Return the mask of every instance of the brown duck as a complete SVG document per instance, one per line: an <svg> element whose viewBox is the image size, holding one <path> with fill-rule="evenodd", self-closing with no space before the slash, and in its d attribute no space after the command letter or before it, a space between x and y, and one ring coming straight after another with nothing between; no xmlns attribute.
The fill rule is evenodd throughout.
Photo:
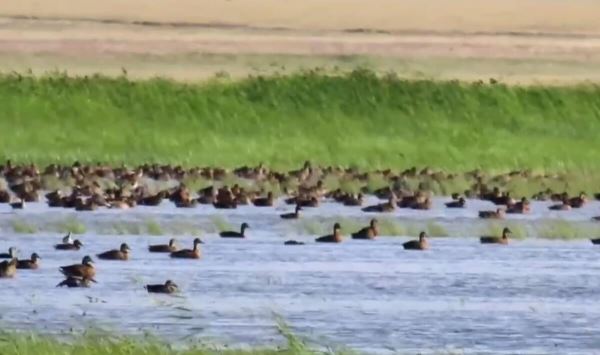
<svg viewBox="0 0 600 355"><path fill-rule="evenodd" d="M129 253L131 250L129 246L125 243L122 243L119 249L116 249L110 250L96 255L99 259L108 260L122 260L124 261L129 259Z"/></svg>
<svg viewBox="0 0 600 355"><path fill-rule="evenodd" d="M569 199L569 205L573 208L580 208L584 206L587 202L587 197L585 193L583 192L582 192L578 195L580 196L574 197Z"/></svg>
<svg viewBox="0 0 600 355"><path fill-rule="evenodd" d="M0 278L12 278L16 275L17 265L18 262L16 258L13 258L9 261L4 261L0 262Z"/></svg>
<svg viewBox="0 0 600 355"><path fill-rule="evenodd" d="M371 219L369 226L365 227L351 235L353 239L375 239L376 236L378 236L378 229L377 225L378 223L377 219Z"/></svg>
<svg viewBox="0 0 600 355"><path fill-rule="evenodd" d="M17 250L15 247L11 247L8 249L8 253L0 253L0 259L9 259L16 258L17 256Z"/></svg>
<svg viewBox="0 0 600 355"><path fill-rule="evenodd" d="M511 234L511 232L509 228L504 228L502 232L502 236L501 237L489 236L485 236L480 238L480 242L483 244L500 244L507 245L509 241L509 237Z"/></svg>
<svg viewBox="0 0 600 355"><path fill-rule="evenodd" d="M461 197L457 199L457 200L445 203L445 206L448 208L464 208L466 203L466 200L462 197Z"/></svg>
<svg viewBox="0 0 600 355"><path fill-rule="evenodd" d="M268 207L273 206L274 202L273 192L268 192L267 197L256 198L252 201L255 207Z"/></svg>
<svg viewBox="0 0 600 355"><path fill-rule="evenodd" d="M321 243L338 243L342 242L343 239L341 233L341 227L339 223L335 223L333 227L333 234L323 236L316 239L315 241Z"/></svg>
<svg viewBox="0 0 600 355"><path fill-rule="evenodd" d="M425 250L429 248L428 242L426 238L427 236L425 232L421 232L419 235L419 239L417 240L413 240L403 243L403 248L406 250Z"/></svg>
<svg viewBox="0 0 600 355"><path fill-rule="evenodd" d="M241 226L240 232L232 231L224 231L219 233L220 237L225 238L245 238L245 233L246 229L250 228L248 224L244 222Z"/></svg>
<svg viewBox="0 0 600 355"><path fill-rule="evenodd" d="M362 209L363 212L391 212L395 210L396 206L396 199L394 195L393 195L391 196L390 196L387 203L378 204L376 205L368 206Z"/></svg>
<svg viewBox="0 0 600 355"><path fill-rule="evenodd" d="M178 250L177 246L175 244L176 242L174 238L170 239L168 244L164 244L152 245L148 246L149 252L162 253L170 253L174 252Z"/></svg>
<svg viewBox="0 0 600 355"><path fill-rule="evenodd" d="M171 280L167 280L164 284L156 284L146 285L145 288L146 289L148 293L154 293L171 294L176 292L179 290L177 285L172 281Z"/></svg>
<svg viewBox="0 0 600 355"><path fill-rule="evenodd" d="M303 208L299 205L296 205L295 211L291 213L288 213L282 214L279 216L283 219L297 219L300 217L300 213L299 213L302 209Z"/></svg>
<svg viewBox="0 0 600 355"><path fill-rule="evenodd" d="M562 202L562 203L549 206L548 208L549 210L560 211L566 211L571 210L571 205L569 204L569 200L565 197Z"/></svg>
<svg viewBox="0 0 600 355"><path fill-rule="evenodd" d="M363 202L363 195L364 194L360 193L357 195L350 195L344 198L343 203L346 206L362 206Z"/></svg>
<svg viewBox="0 0 600 355"><path fill-rule="evenodd" d="M506 213L511 214L525 214L530 212L530 203L528 199L524 197L520 200L520 201L512 205L508 206Z"/></svg>
<svg viewBox="0 0 600 355"><path fill-rule="evenodd" d="M69 288L89 288L92 282L96 283L96 281L92 278L84 278L68 276L65 280L64 280L55 286L57 287L61 287L65 286Z"/></svg>
<svg viewBox="0 0 600 355"><path fill-rule="evenodd" d="M82 278L93 279L96 273L96 271L94 267L93 262L90 256L85 256L82 260L81 264L77 264L66 266L60 267L61 273L68 277L75 277Z"/></svg>
<svg viewBox="0 0 600 355"><path fill-rule="evenodd" d="M499 208L497 210L493 211L479 211L479 218L488 219L503 219L505 216L505 212L503 209Z"/></svg>
<svg viewBox="0 0 600 355"><path fill-rule="evenodd" d="M80 250L83 245L81 241L77 239L70 243L64 243L57 244L54 246L56 250Z"/></svg>
<svg viewBox="0 0 600 355"><path fill-rule="evenodd" d="M17 267L17 269L36 269L40 266L39 265L38 261L41 259L37 253L34 253L31 255L31 259L27 260L18 260Z"/></svg>
<svg viewBox="0 0 600 355"><path fill-rule="evenodd" d="M198 259L200 258L201 254L199 247L199 244L203 244L203 243L199 238L195 238L193 242L193 249L184 249L170 253L170 257L173 258Z"/></svg>

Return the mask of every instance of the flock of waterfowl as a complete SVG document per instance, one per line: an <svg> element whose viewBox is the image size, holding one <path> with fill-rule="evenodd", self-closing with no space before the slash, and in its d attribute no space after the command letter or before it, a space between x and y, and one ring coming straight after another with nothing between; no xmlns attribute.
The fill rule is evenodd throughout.
<svg viewBox="0 0 600 355"><path fill-rule="evenodd" d="M483 199L504 207L488 211L479 211L480 218L504 218L506 214L527 214L530 210L529 198L514 199L510 191L503 191L502 187L514 179L530 179L534 181L561 180L559 175L535 175L529 171L517 171L490 176L480 171L473 171L463 174L448 173L427 168L420 170L412 168L399 172L388 170L362 172L353 168L327 167L315 166L307 161L301 169L284 172L272 170L261 164L255 167L246 166L230 170L221 168L205 167L184 168L180 166L146 164L131 169L125 166L113 167L101 164L82 164L77 162L69 166L52 164L41 170L35 165L15 165L8 161L0 167L0 175L5 181L5 188L0 180L0 203L8 203L15 209L25 208L26 203L40 201L44 197L50 208L71 208L78 211L92 211L100 208L125 209L141 206L157 206L167 199L179 208L193 208L200 204L213 206L219 209L234 209L241 205L252 205L258 207L269 207L275 204L276 194L282 194L286 204L295 205L295 211L280 216L285 219L298 219L303 208L319 206L323 200L333 201L347 206L361 207L364 212L379 213L391 212L398 208L425 210L432 208L432 185L449 182L461 178L469 183L470 187L461 193L452 194L453 200L445 204L449 208L465 208L468 199ZM585 206L587 199L585 192L571 198L566 192L556 192L546 187L532 196L532 200L550 200L558 202L548 208L552 210L562 211ZM350 182L356 187L357 193L351 193L339 188L329 190L324 182L332 178L341 183ZM363 207L365 195L373 195L387 202ZM205 181L206 187L194 191L188 187L188 181ZM373 179L380 181L381 187L373 187Z"/></svg>
<svg viewBox="0 0 600 355"><path fill-rule="evenodd" d="M427 169L418 170L414 167L394 174L390 169L364 173L352 168L318 167L306 162L301 169L285 172L275 171L261 165L230 170L219 168L186 168L175 166L154 164L129 168L125 166L113 167L101 164L82 164L77 162L69 166L51 164L41 170L35 165L15 165L8 161L0 167L0 176L4 179L5 187L0 183L0 203L9 203L13 209L24 209L27 203L40 201L40 196L44 196L49 207L58 208L72 208L78 211L90 211L100 208L125 209L137 206L157 206L167 199L180 208L192 208L200 204L212 205L219 209L234 209L241 205L253 205L257 207L273 206L276 198L274 191L282 191L286 204L295 205L294 211L279 215L283 219L298 219L303 208L316 208L325 199L349 206L361 207L365 213L386 213L401 208L424 210L432 208L432 194L429 184L455 179L458 175ZM476 198L489 201L501 207L487 211L479 211L479 217L500 219L509 214L525 214L531 211L529 199L524 197L515 201L510 192L492 184L505 183L515 177L537 178L528 171L516 171L491 177L479 171L472 171L461 176L472 183L471 187L462 193L454 193L451 200L445 204L447 208L465 208L468 199ZM81 263L62 267L60 271L66 278L56 286L89 287L96 273L92 258L86 255ZM584 207L588 200L585 192L571 198L566 192L557 193L547 188L530 197L535 200L550 200L558 202L549 209L561 211ZM8 254L0 254L0 258L9 259L0 263L0 278L12 278L19 269L38 269L40 257L34 252L28 260L17 259L16 248L10 248ZM179 249L173 239L167 245L150 245L148 251L155 253L168 253L172 258L187 259L200 259L202 240L195 238L192 249ZM349 193L339 189L327 190L324 181L333 176L339 181L350 181L361 185L359 193ZM97 258L103 260L128 260L131 250L125 242L120 248L97 254ZM373 239L378 236L377 220L373 218L369 225L350 235L354 239ZM426 233L420 232L419 239L404 243L403 248L411 250L424 250L429 248ZM501 236L481 237L482 244L508 244L511 231L505 227ZM336 222L332 234L317 238L315 242L334 243L342 242L341 226ZM72 240L70 234L59 244L55 245L56 250L80 250L84 245L78 240ZM177 285L169 280L164 284L146 286L148 292L171 293L177 291ZM222 238L244 238L248 224L243 222L239 231L220 232ZM371 194L387 202L362 207L366 194ZM185 183L199 179L208 182L209 186L193 191ZM385 186L373 189L368 187L368 182L375 176L385 182ZM304 242L287 240L285 245L300 245ZM246 183L234 183L231 187L225 182L233 180ZM418 181L416 188L409 187L411 182ZM592 243L600 244L599 238ZM544 176L549 179L560 177Z"/></svg>

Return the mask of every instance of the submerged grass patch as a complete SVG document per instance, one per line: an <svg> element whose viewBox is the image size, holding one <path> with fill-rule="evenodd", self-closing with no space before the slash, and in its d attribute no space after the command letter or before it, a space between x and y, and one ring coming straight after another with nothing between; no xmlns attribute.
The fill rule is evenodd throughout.
<svg viewBox="0 0 600 355"><path fill-rule="evenodd" d="M22 219L16 219L11 222L13 232L19 234L33 234L37 232L38 231L38 227L36 225L29 223Z"/></svg>
<svg viewBox="0 0 600 355"><path fill-rule="evenodd" d="M333 76L313 70L283 76L253 77L238 81L222 79L200 84L184 84L161 79L134 82L126 78L84 77L76 78L59 75L36 77L13 75L0 75L0 131L9 132L0 142L1 156L18 161L54 162L97 161L139 163L152 162L236 166L264 162L275 167L296 167L309 157L316 163L374 168L420 166L427 165L456 171L480 167L488 170L526 168L555 171L599 172L600 151L588 148L595 145L600 127L600 87L595 85L560 87L491 85L423 80L413 81L400 79L393 75L379 76L365 69Z"/></svg>

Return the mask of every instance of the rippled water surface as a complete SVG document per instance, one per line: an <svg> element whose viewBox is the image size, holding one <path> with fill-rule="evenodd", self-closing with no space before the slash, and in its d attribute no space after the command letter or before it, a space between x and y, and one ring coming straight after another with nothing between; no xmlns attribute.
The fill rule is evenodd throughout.
<svg viewBox="0 0 600 355"><path fill-rule="evenodd" d="M3 327L58 332L94 326L116 331L137 333L145 329L176 343L192 338L211 342L244 345L268 344L282 341L276 330L276 314L284 318L295 332L318 344L330 346L341 345L367 352L394 352L409 353L459 350L467 353L570 354L600 354L600 247L594 248L589 241L552 241L537 239L518 240L506 247L480 245L476 239L454 232L452 237L432 239L429 252L403 251L401 244L410 237L382 237L375 241L347 241L338 245L318 245L311 242L315 235L296 234L287 222L278 220L273 209L242 209L226 212L209 209L178 210L165 206L160 208L78 214L85 221L136 218L151 214L159 223L180 214L201 220L215 213L225 215L234 225L245 219L253 227L247 240L223 240L210 231L203 234L203 260L172 260L165 255L146 253L147 244L167 242L168 236L130 236L98 235L92 230L81 236L86 248L77 252L57 252L51 248L61 237L56 233L15 234L5 226L16 213L1 209L0 223L4 223L0 240L0 252L15 244L23 257L37 251L42 257L41 270L19 272L14 280L0 280L0 323ZM54 286L62 280L57 267L79 262L83 256L118 247L121 242L127 242L133 249L131 260L126 262L96 260L98 284L89 289L61 289ZM401 211L396 215L408 218L437 218L453 223L455 231L470 223L477 209L493 206L483 203L465 211L444 211L440 208L417 215L415 211ZM148 295L142 287L148 283L162 283L167 279L175 280L183 290L179 296ZM306 218L325 216L361 216L361 222L367 218L355 209L326 206L306 213ZM51 211L41 206L33 205L20 213L22 218L51 220L73 212ZM578 212L567 212L566 218L588 220L599 208L593 204ZM555 218L539 204L539 211L523 218L532 219ZM307 241L305 246L283 246L287 238ZM177 238L182 246L191 246L192 236Z"/></svg>

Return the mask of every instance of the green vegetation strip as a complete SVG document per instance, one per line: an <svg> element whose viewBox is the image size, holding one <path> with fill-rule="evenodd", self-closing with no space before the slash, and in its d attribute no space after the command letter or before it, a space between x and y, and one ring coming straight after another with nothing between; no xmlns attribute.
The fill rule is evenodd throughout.
<svg viewBox="0 0 600 355"><path fill-rule="evenodd" d="M48 355L64 355L69 354L82 355L206 355L210 354L218 355L306 355L329 354L333 355L356 354L356 352L341 348L337 349L327 348L327 351L319 351L308 345L286 328L278 330L284 339L282 346L277 347L245 348L201 344L188 344L175 346L163 342L152 336L136 337L117 337L107 334L97 334L90 332L80 336L70 337L62 337L62 341L57 337L2 331L0 335L0 354L5 355L41 354Z"/></svg>
<svg viewBox="0 0 600 355"><path fill-rule="evenodd" d="M134 82L126 78L49 76L41 77L6 75L0 77L0 151L3 157L19 161L51 162L94 161L138 163L153 162L233 166L263 162L275 167L295 167L308 158L317 163L352 165L367 168L420 166L427 165L456 171L479 167L489 170L517 168L529 168L550 171L600 171L600 151L597 140L600 129L600 86L590 84L570 87L514 86L469 83L401 80L394 75L378 76L368 70L356 70L347 74L333 76L314 70L284 76L254 77L239 81L221 79L195 84L184 84L161 79Z"/></svg>

